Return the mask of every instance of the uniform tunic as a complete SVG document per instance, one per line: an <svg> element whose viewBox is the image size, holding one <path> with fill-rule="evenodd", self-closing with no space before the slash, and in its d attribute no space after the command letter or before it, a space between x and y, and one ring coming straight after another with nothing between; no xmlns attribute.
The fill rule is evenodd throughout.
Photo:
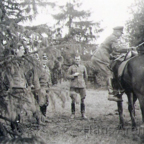
<svg viewBox="0 0 144 144"><path fill-rule="evenodd" d="M71 66L70 66L68 70L67 77L71 80L70 85L70 96L72 99L76 99L73 97L75 97L75 93L73 92L79 93L81 97L81 99L84 99L86 95L86 86L85 82L87 79L87 71L85 67L86 66L81 65L77 66L79 65L73 65ZM74 76L72 75L76 73L80 73L79 74L78 76Z"/></svg>
<svg viewBox="0 0 144 144"><path fill-rule="evenodd" d="M118 44L118 37L117 37L113 34L110 35L110 36L106 38L106 40L100 45L101 46L97 48L91 59L93 64L94 64L95 68L95 70L100 71L103 76L108 77L112 75L112 73L107 66L109 66L110 62L110 54L114 52L118 52L121 48L122 49Z"/></svg>
<svg viewBox="0 0 144 144"><path fill-rule="evenodd" d="M87 71L85 67L86 66L81 65L77 66L79 65L72 65L68 70L68 78L72 79L71 80L70 87L77 88L85 88L86 87L85 83L85 79L87 79ZM79 75L77 76L73 76L74 73L77 73L78 71Z"/></svg>

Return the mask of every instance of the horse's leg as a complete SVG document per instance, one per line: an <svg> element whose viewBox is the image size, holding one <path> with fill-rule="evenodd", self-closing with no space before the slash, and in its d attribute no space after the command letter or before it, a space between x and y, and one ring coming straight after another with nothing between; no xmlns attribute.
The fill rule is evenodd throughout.
<svg viewBox="0 0 144 144"><path fill-rule="evenodd" d="M128 101L128 108L130 115L132 123L132 129L135 129L136 127L135 117L135 113L134 102L133 93L127 93Z"/></svg>
<svg viewBox="0 0 144 144"><path fill-rule="evenodd" d="M123 129L124 128L124 124L123 111L123 107L122 102L117 102L118 109L119 115L119 124L118 129ZM118 97L122 98L122 94L121 96Z"/></svg>
<svg viewBox="0 0 144 144"><path fill-rule="evenodd" d="M142 127L144 127L144 96L140 94L137 93L136 96L138 97L140 105L142 116L142 122L143 122L141 126Z"/></svg>
<svg viewBox="0 0 144 144"><path fill-rule="evenodd" d="M133 93L133 104L134 110L133 111L135 117L135 103L137 99L136 95Z"/></svg>

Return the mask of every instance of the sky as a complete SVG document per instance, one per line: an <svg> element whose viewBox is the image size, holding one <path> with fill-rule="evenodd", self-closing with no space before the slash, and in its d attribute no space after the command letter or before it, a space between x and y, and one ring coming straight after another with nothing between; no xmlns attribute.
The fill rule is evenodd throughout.
<svg viewBox="0 0 144 144"><path fill-rule="evenodd" d="M116 26L125 26L126 20L130 19L130 15L128 11L130 9L128 9L134 1L135 0L76 0L83 3L82 8L82 9L86 10L90 10L92 13L90 18L89 19L95 22L98 21L102 21L102 27L104 27L104 31L102 32L98 41L99 43L103 41L106 37L112 33L112 28ZM37 16L36 20L32 23L26 23L29 25L35 25L47 23L47 24L52 26L54 23L54 22L51 16L50 16L44 11L43 10L41 14ZM55 3L62 5L66 3L66 2L70 2L73 0L57 0L57 2ZM55 0L51 0L53 1Z"/></svg>

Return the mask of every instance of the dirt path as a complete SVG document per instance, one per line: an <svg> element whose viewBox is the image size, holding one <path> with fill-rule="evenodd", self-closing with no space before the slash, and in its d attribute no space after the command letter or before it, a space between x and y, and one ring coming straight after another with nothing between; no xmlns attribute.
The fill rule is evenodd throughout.
<svg viewBox="0 0 144 144"><path fill-rule="evenodd" d="M141 137L142 137L144 133L144 129L139 129L139 125L141 124L141 115L138 101L136 104L136 120L138 128L138 130L132 132L131 129L131 123L128 110L127 109L127 100L126 96L123 96L124 102L123 102L125 119L125 123L126 129L124 130L118 130L116 129L118 125L119 121L119 118L117 114L117 106L115 102L111 102L107 100L107 91L105 90L98 90L88 89L87 92L87 96L85 101L86 103L86 115L88 116L89 120L90 121L81 120L80 115L80 106L78 103L76 106L76 118L73 120L69 119L71 113L70 112L70 101L69 97L64 108L61 107L61 102L57 100L56 105L56 107L55 112L50 104L47 114L51 122L47 123L46 126L40 126L38 130L31 126L31 131L32 129L35 134L39 133L39 135L46 139L47 143L48 144L134 144L139 143L142 141Z"/></svg>

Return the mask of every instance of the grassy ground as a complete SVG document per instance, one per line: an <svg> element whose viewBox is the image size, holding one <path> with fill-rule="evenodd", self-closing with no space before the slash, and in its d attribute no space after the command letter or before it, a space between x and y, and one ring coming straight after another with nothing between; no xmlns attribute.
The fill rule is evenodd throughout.
<svg viewBox="0 0 144 144"><path fill-rule="evenodd" d="M139 129L135 131L131 131L131 123L129 113L127 109L127 99L125 95L123 96L124 102L123 101L124 111L124 116L126 129L124 130L118 130L116 129L118 125L119 121L119 118L116 109L117 111L117 106L115 102L111 102L107 100L107 91L103 89L87 89L87 96L85 100L86 106L86 114L89 119L88 121L82 120L81 121L80 112L80 104L76 104L76 118L73 120L70 119L71 110L70 109L70 104L71 102L69 97L67 95L67 100L65 104L65 108L64 105L62 108L62 103L59 99L55 98L56 103L55 108L55 110L51 103L51 101L47 112L47 116L49 120L51 120L52 121L48 123L47 122L45 126L40 126L38 129L33 126L28 129L28 133L32 132L34 134L39 135L45 139L47 143L48 144L128 144L126 143L131 144L141 143L144 132L144 130L139 131L140 129L139 127L141 123L141 114L138 101L136 104L136 120L138 128Z"/></svg>

